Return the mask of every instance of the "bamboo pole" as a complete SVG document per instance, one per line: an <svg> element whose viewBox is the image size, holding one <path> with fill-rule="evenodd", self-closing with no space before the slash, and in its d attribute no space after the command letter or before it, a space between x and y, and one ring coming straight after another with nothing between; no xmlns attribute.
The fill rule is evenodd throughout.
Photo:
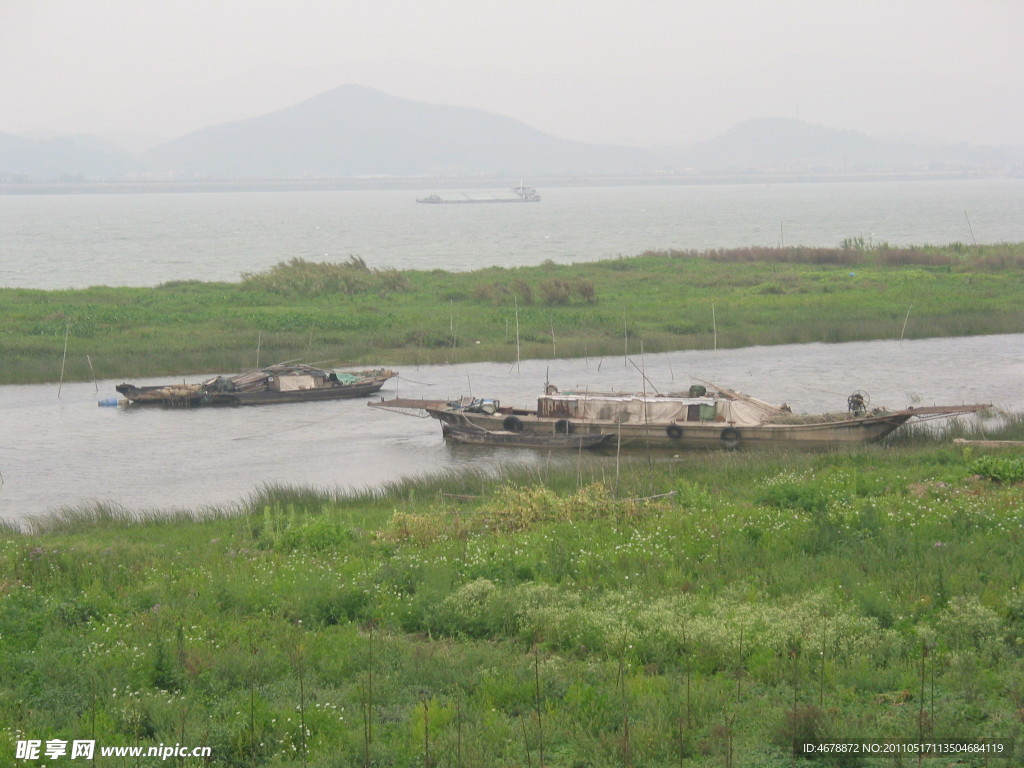
<svg viewBox="0 0 1024 768"><path fill-rule="evenodd" d="M903 326L901 331L900 342L902 344L904 337L905 331L909 320L909 316L912 308L912 303L908 308Z"/></svg>
<svg viewBox="0 0 1024 768"><path fill-rule="evenodd" d="M86 355L87 360L90 370L94 384L96 392L98 392L98 384L96 380L95 372L91 361L91 357L88 355Z"/></svg>
<svg viewBox="0 0 1024 768"><path fill-rule="evenodd" d="M63 352L61 370L57 396L60 397L65 370L68 342L70 327L70 321L66 325L66 329Z"/></svg>
<svg viewBox="0 0 1024 768"><path fill-rule="evenodd" d="M973 230L973 228L970 222L966 209L964 211L965 218L967 222L972 238L973 244L977 247L977 242Z"/></svg>
<svg viewBox="0 0 1024 768"><path fill-rule="evenodd" d="M714 301L711 305L712 309L713 331L713 349L717 351L717 328L715 310Z"/></svg>
<svg viewBox="0 0 1024 768"><path fill-rule="evenodd" d="M521 372L520 368L521 358L520 331L519 317L517 297L515 297L514 300L515 309L516 343L517 356L516 365L517 374Z"/></svg>

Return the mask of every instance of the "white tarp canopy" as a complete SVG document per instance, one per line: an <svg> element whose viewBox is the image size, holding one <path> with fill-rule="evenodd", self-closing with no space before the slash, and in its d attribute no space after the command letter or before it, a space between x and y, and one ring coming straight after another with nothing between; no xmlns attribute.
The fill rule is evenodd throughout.
<svg viewBox="0 0 1024 768"><path fill-rule="evenodd" d="M700 410L700 420L715 420L742 425L752 425L764 423L780 412L778 408L752 398L729 400L710 397L673 397L630 395L584 395L576 393L544 395L538 399L538 409L541 416L559 416L586 421L636 424L682 422L690 421L690 406L703 406ZM714 413L714 417L709 417L709 411Z"/></svg>
<svg viewBox="0 0 1024 768"><path fill-rule="evenodd" d="M718 406L718 412L724 421L740 425L754 425L768 422L772 417L778 414L778 410L773 406L766 408L759 401L749 400L720 400Z"/></svg>
<svg viewBox="0 0 1024 768"><path fill-rule="evenodd" d="M715 401L711 398L665 398L624 395L619 396L605 395L588 396L580 395L549 395L539 399L540 410L543 415L563 415L567 417L587 421L601 421L617 423L635 423L687 421L689 407L702 405L714 407Z"/></svg>
<svg viewBox="0 0 1024 768"><path fill-rule="evenodd" d="M306 390L316 388L316 380L313 376L305 375L276 376L277 391L291 391Z"/></svg>

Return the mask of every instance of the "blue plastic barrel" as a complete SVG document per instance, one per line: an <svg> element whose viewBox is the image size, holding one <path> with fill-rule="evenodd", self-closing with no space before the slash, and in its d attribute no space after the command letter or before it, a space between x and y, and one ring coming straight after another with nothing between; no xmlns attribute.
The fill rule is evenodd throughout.
<svg viewBox="0 0 1024 768"><path fill-rule="evenodd" d="M117 407L118 403L118 398L114 397L98 400L98 407Z"/></svg>

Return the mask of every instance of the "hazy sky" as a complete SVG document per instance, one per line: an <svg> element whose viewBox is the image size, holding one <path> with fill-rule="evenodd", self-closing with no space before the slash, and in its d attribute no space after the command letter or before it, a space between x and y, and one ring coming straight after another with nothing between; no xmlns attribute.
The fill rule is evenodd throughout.
<svg viewBox="0 0 1024 768"><path fill-rule="evenodd" d="M686 144L713 136L752 117L791 117L835 128L851 128L879 136L908 135L978 143L1024 144L1024 0L387 0L0 0L0 132L71 131L168 139L199 128L283 108L339 85L357 82L402 97L475 108L510 116L557 136L602 143Z"/></svg>

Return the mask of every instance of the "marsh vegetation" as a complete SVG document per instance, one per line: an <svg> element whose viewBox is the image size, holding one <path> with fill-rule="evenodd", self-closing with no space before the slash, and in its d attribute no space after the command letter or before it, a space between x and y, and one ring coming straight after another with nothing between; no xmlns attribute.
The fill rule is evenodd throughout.
<svg viewBox="0 0 1024 768"><path fill-rule="evenodd" d="M656 252L594 263L483 270L472 272L374 270L356 256L336 265L293 260L235 283L177 282L150 288L95 288L61 291L0 289L0 344L5 362L0 374L2 383L56 381L65 362L65 381L233 371L282 360L337 361L362 365L387 365L594 356L644 348L649 352L792 343L955 336L1018 332L1024 322L1024 244L894 248L850 240L839 248L771 248L694 252Z"/></svg>
<svg viewBox="0 0 1024 768"><path fill-rule="evenodd" d="M401 482L364 494L342 495L269 486L234 509L208 509L171 519L100 507L72 510L0 539L0 751L12 754L16 737L94 738L105 744L208 743L218 766L673 766L788 766L794 738L1020 738L1024 703L1024 602L1020 596L1024 529L1019 452L984 453L954 448L922 433L896 443L832 455L701 453L675 459L626 461L619 472L536 468L494 475L469 473Z"/></svg>

